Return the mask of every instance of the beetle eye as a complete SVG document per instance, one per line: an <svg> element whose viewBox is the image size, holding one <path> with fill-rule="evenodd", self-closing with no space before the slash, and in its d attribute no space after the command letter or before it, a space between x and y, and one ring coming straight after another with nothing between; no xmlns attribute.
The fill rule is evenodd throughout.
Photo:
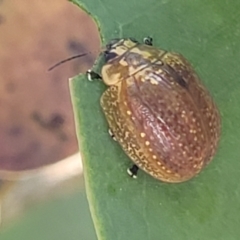
<svg viewBox="0 0 240 240"><path fill-rule="evenodd" d="M137 43L139 42L134 38L129 37L131 38L129 38L132 42Z"/></svg>
<svg viewBox="0 0 240 240"><path fill-rule="evenodd" d="M114 45L120 41L120 39L118 38L114 39L113 39L106 45L106 49L108 50L111 50Z"/></svg>
<svg viewBox="0 0 240 240"><path fill-rule="evenodd" d="M114 52L110 52L106 51L105 50L104 55L106 62L107 62L113 59L118 56L118 54Z"/></svg>

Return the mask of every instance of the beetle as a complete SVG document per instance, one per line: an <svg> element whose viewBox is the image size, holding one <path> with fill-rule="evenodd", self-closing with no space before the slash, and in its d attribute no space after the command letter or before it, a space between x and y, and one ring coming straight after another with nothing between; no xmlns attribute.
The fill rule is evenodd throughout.
<svg viewBox="0 0 240 240"><path fill-rule="evenodd" d="M152 38L148 37L141 43L132 38L122 38L110 40L103 53L105 62L101 70L101 76L91 70L87 71L89 80L100 77L108 87L101 97L100 103L110 128L111 134L134 163L133 167L128 169L129 176L136 177L139 167L151 176L164 182L174 183L187 181L197 175L211 160L216 152L220 136L220 128L221 124L219 111L208 91L203 85L190 63L180 54L166 51L152 46Z"/></svg>

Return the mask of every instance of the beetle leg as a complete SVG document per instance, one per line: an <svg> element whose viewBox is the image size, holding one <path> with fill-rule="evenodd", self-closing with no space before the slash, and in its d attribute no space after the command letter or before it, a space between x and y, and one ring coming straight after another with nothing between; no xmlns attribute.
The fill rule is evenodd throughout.
<svg viewBox="0 0 240 240"><path fill-rule="evenodd" d="M152 38L148 36L149 37L145 37L143 40L144 44L151 46L153 45L152 42L153 42L153 38Z"/></svg>
<svg viewBox="0 0 240 240"><path fill-rule="evenodd" d="M102 79L102 77L97 73L93 71L91 70L93 69L89 69L88 71L87 69L86 75L87 73L87 77L89 81L93 81L95 79Z"/></svg>
<svg viewBox="0 0 240 240"><path fill-rule="evenodd" d="M130 176L131 177L135 179L137 178L137 173L139 169L137 165L134 164L132 167L127 169L127 172Z"/></svg>
<svg viewBox="0 0 240 240"><path fill-rule="evenodd" d="M113 133L111 129L108 129L108 132L111 137L114 141L117 141L114 134Z"/></svg>

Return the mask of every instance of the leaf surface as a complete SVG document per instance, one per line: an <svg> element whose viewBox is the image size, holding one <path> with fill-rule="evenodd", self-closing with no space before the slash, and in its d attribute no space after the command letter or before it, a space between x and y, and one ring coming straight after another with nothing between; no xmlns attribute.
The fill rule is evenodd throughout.
<svg viewBox="0 0 240 240"><path fill-rule="evenodd" d="M108 0L74 0L77 4L91 14L98 24L103 41L103 45L111 39L121 37L133 37L140 40L147 36L153 37L155 46L171 51L179 52L185 56L192 64L204 83L212 94L220 110L222 118L222 134L219 150L212 163L197 177L185 183L177 184L168 184L155 180L143 172L139 173L137 181L127 177L126 170L131 164L130 159L126 156L117 142L112 141L108 134L108 127L100 106L100 96L106 88L101 81L88 82L85 75L76 76L70 83L80 148L84 162L84 171L89 202L92 215L99 240L121 240L125 239L136 240L174 239L183 240L189 239L210 240L216 239L229 240L237 239L240 234L240 206L239 202L240 194L239 175L240 163L239 159L240 151L240 130L239 126L240 118L240 70L239 66L240 50L240 2L236 1L177 0L143 0L139 1L133 0L124 1Z"/></svg>

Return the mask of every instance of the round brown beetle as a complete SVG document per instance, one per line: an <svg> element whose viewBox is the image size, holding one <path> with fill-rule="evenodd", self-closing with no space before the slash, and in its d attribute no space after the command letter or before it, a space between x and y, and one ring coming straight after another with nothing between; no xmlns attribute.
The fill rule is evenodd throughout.
<svg viewBox="0 0 240 240"><path fill-rule="evenodd" d="M127 39L113 39L107 44L104 53L105 63L102 68L101 73L103 82L110 87L101 96L101 105L112 133L123 149L135 165L127 171L134 177L139 167L153 177L165 182L182 182L190 179L200 172L213 157L216 151L220 135L220 117L219 112L212 98L187 60L181 54L169 52L153 47L151 38L146 38L143 44L131 38ZM95 76L90 70L89 77Z"/></svg>

